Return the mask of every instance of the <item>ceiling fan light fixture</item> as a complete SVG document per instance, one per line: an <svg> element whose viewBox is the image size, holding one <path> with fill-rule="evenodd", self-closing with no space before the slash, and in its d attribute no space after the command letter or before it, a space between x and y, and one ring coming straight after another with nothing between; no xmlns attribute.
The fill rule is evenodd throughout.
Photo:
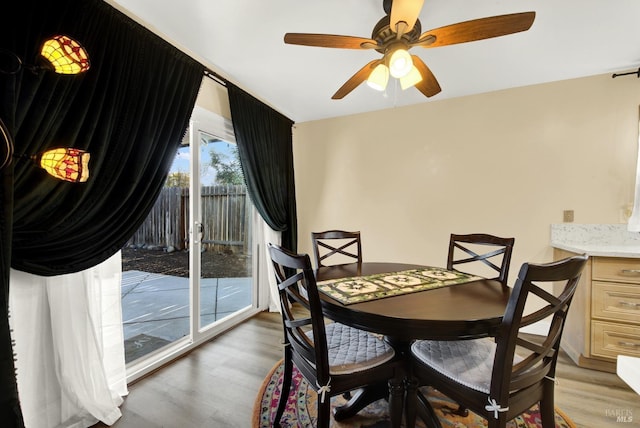
<svg viewBox="0 0 640 428"><path fill-rule="evenodd" d="M412 87L423 80L422 76L418 69L413 65L410 71L404 76L399 79L402 90Z"/></svg>
<svg viewBox="0 0 640 428"><path fill-rule="evenodd" d="M372 88L378 91L384 91L387 85L389 77L389 68L384 64L378 64L370 74L367 80L367 85Z"/></svg>
<svg viewBox="0 0 640 428"><path fill-rule="evenodd" d="M284 39L285 43L298 45L331 48L376 50L383 58L371 60L348 79L331 98L340 100L366 80L372 87L381 90L388 81L388 75L382 73L383 68L378 66L381 62L385 65L390 75L399 80L403 89L413 86L426 97L431 97L441 92L441 88L434 74L419 56L409 54L409 50L416 47L432 48L471 42L504 36L528 30L532 25L537 14L533 11L492 16L460 22L422 32L422 26L419 17L425 0L383 0L383 8L386 14L375 25L369 38L331 34L301 33L286 33ZM375 68L381 68L375 73ZM383 75L387 81L382 80Z"/></svg>
<svg viewBox="0 0 640 428"><path fill-rule="evenodd" d="M408 74L411 70L413 66L413 62L409 53L404 47L400 47L402 48L395 49L391 55L389 61L389 67L391 75L396 78L401 78Z"/></svg>

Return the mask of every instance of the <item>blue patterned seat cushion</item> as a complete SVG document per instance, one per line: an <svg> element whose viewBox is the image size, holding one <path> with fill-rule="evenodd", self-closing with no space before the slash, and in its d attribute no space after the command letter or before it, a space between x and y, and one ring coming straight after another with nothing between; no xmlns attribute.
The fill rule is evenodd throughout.
<svg viewBox="0 0 640 428"><path fill-rule="evenodd" d="M449 378L472 389L489 394L491 379L496 347L495 341L491 338L456 341L441 341L419 340L413 343L411 349L413 355L419 360ZM514 363L521 361L521 357L515 354Z"/></svg>
<svg viewBox="0 0 640 428"><path fill-rule="evenodd" d="M326 331L330 372L334 375L348 374L369 369L390 360L394 357L395 353L392 347L381 338L377 336L364 331L347 326L343 324L334 322L326 325ZM307 334L312 337L311 331Z"/></svg>

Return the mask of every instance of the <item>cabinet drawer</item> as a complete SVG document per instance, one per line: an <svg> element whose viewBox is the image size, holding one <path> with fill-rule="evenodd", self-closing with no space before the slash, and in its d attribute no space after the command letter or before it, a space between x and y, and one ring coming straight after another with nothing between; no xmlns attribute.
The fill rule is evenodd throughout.
<svg viewBox="0 0 640 428"><path fill-rule="evenodd" d="M591 351L593 356L604 357L610 359L615 359L619 354L631 356L640 357L640 327L609 323L597 321L593 321L592 326Z"/></svg>
<svg viewBox="0 0 640 428"><path fill-rule="evenodd" d="M636 323L640 323L640 285L592 281L592 317L616 321L623 321Z"/></svg>
<svg viewBox="0 0 640 428"><path fill-rule="evenodd" d="M621 282L640 283L640 258L618 258L594 257L592 267L592 276L594 280L616 281Z"/></svg>

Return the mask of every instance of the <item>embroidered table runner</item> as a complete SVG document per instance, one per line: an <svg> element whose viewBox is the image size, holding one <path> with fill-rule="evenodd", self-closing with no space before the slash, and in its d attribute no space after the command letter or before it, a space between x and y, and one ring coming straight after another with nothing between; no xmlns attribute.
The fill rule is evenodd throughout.
<svg viewBox="0 0 640 428"><path fill-rule="evenodd" d="M422 268L389 273L382 273L365 276L351 277L321 281L317 283L318 290L345 305L357 303L436 288L475 281L483 278L468 274L436 267Z"/></svg>

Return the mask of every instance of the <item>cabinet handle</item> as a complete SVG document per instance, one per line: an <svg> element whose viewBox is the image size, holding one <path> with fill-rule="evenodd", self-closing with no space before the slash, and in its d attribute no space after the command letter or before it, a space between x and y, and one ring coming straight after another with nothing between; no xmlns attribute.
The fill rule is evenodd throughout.
<svg viewBox="0 0 640 428"><path fill-rule="evenodd" d="M624 274L629 274L636 275L640 274L640 269L622 269L621 272L624 276Z"/></svg>
<svg viewBox="0 0 640 428"><path fill-rule="evenodd" d="M624 306L629 307L635 309L640 309L640 303L636 303L623 301L620 301L619 304L620 306Z"/></svg>
<svg viewBox="0 0 640 428"><path fill-rule="evenodd" d="M636 349L634 348L640 347L640 345L639 343L635 343L629 342L620 341L619 340L618 345L622 347L632 348Z"/></svg>

